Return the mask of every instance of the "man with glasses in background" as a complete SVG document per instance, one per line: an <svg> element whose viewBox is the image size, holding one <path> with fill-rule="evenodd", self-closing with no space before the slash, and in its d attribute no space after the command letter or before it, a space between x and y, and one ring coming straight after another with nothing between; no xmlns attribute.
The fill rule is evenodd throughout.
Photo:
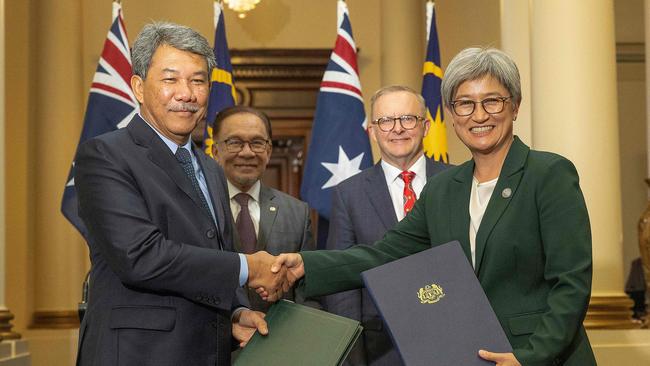
<svg viewBox="0 0 650 366"><path fill-rule="evenodd" d="M425 156L423 148L423 139L429 129L429 121L425 119L426 109L423 97L412 89L404 86L395 85L379 89L371 99L372 122L369 126L369 134L378 145L381 157L380 162L334 187L327 249L345 249L358 243L371 244L378 240L410 211L421 192L428 178L447 168L445 164L433 161ZM328 311L361 321L364 328L363 334L346 360L346 365L402 365L401 361L384 326L379 313L365 289L358 289L327 296L324 305Z"/></svg>
<svg viewBox="0 0 650 366"><path fill-rule="evenodd" d="M282 253L313 250L315 246L311 229L308 204L287 194L264 185L261 181L272 153L272 135L270 121L264 113L254 108L243 106L235 106L223 110L217 115L214 125L214 134L216 142L213 146L213 154L218 163L223 167L227 180L231 208L236 228L234 239L235 251L248 254L263 250L275 255ZM248 295L253 310L266 312L271 304L262 300L253 290L249 290ZM296 299L292 290L284 297L304 304L303 299ZM318 302L310 301L306 304L318 308Z"/></svg>

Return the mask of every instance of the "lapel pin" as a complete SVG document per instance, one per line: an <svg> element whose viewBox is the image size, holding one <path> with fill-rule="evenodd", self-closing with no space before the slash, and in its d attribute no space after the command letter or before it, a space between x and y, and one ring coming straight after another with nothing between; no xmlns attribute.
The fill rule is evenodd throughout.
<svg viewBox="0 0 650 366"><path fill-rule="evenodd" d="M276 207L274 206L270 206L269 209L270 211L275 212L276 211Z"/></svg>
<svg viewBox="0 0 650 366"><path fill-rule="evenodd" d="M511 188L504 188L501 194L503 198L508 198L512 195L512 191Z"/></svg>

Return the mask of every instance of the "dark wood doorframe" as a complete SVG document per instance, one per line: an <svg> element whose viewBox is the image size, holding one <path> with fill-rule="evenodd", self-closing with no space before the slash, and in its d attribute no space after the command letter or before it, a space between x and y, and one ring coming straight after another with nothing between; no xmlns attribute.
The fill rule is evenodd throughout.
<svg viewBox="0 0 650 366"><path fill-rule="evenodd" d="M230 54L239 103L257 108L265 112L270 118L272 124L274 149L271 159L263 179L266 184L299 198L299 193L303 170L303 165L311 136L311 130L319 87L331 53L331 49L233 49Z"/></svg>

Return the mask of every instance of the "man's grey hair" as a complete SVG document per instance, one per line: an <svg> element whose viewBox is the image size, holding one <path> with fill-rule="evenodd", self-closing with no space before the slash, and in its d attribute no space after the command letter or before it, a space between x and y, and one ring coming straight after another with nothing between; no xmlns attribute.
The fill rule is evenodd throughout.
<svg viewBox="0 0 650 366"><path fill-rule="evenodd" d="M518 69L513 60L503 51L493 48L483 48L476 47L472 48L467 48L459 52L451 61L447 67L442 81L441 90L443 102L447 108L451 108L451 104L459 86L466 81L476 80L488 75L499 81L508 91L512 97L513 105L518 105L521 101L521 92L520 77Z"/></svg>
<svg viewBox="0 0 650 366"><path fill-rule="evenodd" d="M209 74L216 65L216 60L214 56L213 51L208 42L203 36L194 30L188 27L168 22L155 22L145 25L137 37L133 45L131 57L132 57L133 74L145 79L155 52L161 45L167 45L182 51L187 51L204 57L207 64Z"/></svg>
<svg viewBox="0 0 650 366"><path fill-rule="evenodd" d="M378 99L382 96L393 93L398 92L406 92L411 94L415 96L417 100L418 104L420 108L421 117L426 118L426 106L425 101L422 95L409 87L401 85L389 85L381 88L375 92L371 99L371 113L374 113L374 107ZM374 118L374 115L371 117Z"/></svg>

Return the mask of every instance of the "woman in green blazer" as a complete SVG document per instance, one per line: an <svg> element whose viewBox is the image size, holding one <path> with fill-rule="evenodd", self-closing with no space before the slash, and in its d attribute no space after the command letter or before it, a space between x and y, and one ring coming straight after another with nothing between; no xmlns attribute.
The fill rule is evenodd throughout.
<svg viewBox="0 0 650 366"><path fill-rule="evenodd" d="M275 265L286 264L296 278L305 277L303 287L306 296L324 295L363 286L360 273L365 270L452 240L460 242L513 348L515 353L478 352L480 356L499 365L596 365L595 360L582 323L590 300L592 273L591 240L589 220L576 169L570 161L556 154L531 150L512 133L521 100L519 73L511 58L497 49L468 48L460 52L449 64L442 85L443 102L457 135L471 151L472 160L446 170L430 179L411 213L373 246L356 246L344 251L321 251L280 256Z"/></svg>

